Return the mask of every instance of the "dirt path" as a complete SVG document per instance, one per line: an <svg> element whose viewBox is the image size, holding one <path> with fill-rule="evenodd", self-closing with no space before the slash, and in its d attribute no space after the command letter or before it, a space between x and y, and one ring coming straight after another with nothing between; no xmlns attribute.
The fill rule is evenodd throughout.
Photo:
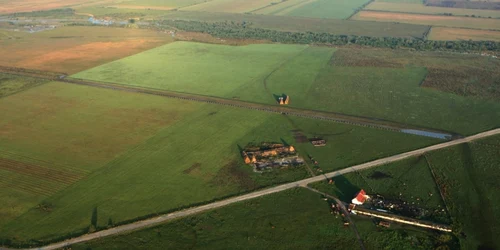
<svg viewBox="0 0 500 250"><path fill-rule="evenodd" d="M61 78L54 72L48 72L17 68L0 66L0 71L5 73L35 77L69 83L109 89L155 95L192 101L195 101L255 110L282 114L312 119L325 120L350 125L366 127L396 132L415 131L422 132L415 135L428 136L432 134L446 134L453 138L461 138L460 135L450 132L433 129L414 126L375 118L355 116L332 112L295 108L284 106L263 104L247 102L231 99L226 99L218 97L207 96L170 91L135 87L105 82L100 82L73 78L69 77Z"/></svg>
<svg viewBox="0 0 500 250"><path fill-rule="evenodd" d="M227 199L200 206L182 210L175 212L117 227L84 235L57 243L34 249L48 250L62 248L69 245L92 240L104 237L128 232L160 224L165 222L195 214L209 210L218 208L239 202L267 195L298 187L307 187L308 184L320 181L337 176L394 162L408 158L422 155L425 153L453 146L491 136L500 134L500 128L498 128L471 136L423 148L361 164L353 166L340 170L286 184L280 185L266 189ZM14 249L0 248L2 250L12 250Z"/></svg>

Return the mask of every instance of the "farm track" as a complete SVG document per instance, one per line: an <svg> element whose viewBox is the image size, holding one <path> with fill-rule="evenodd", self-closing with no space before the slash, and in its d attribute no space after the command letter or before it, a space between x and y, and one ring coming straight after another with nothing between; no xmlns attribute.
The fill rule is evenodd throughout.
<svg viewBox="0 0 500 250"><path fill-rule="evenodd" d="M280 106L247 102L223 98L183 93L154 89L142 88L122 85L114 83L92 81L88 80L72 78L65 75L57 75L57 73L40 71L40 74L36 71L19 68L5 67L0 66L0 72L27 76L74 84L103 88L122 91L131 92L154 95L184 100L201 102L260 111L313 119L330 121L343 124L351 125L404 133L402 130L416 130L420 131L419 136L428 136L428 133L443 133L449 135L453 139L462 138L461 135L451 132L427 128L420 127L389 121L380 119L348 115L337 113Z"/></svg>
<svg viewBox="0 0 500 250"><path fill-rule="evenodd" d="M34 248L33 249L49 250L62 248L74 244L132 231L153 226L170 221L232 204L243 201L299 187L306 187L308 184L321 181L325 181L326 178L330 178L353 172L371 168L409 158L422 155L429 152L481 139L486 137L500 134L500 128L495 129L467 137L415 150L361 164L353 166L336 171L313 177L269 188L238 196L200 206L194 207L136 222L84 235L42 247ZM14 249L0 247L1 250L12 250Z"/></svg>

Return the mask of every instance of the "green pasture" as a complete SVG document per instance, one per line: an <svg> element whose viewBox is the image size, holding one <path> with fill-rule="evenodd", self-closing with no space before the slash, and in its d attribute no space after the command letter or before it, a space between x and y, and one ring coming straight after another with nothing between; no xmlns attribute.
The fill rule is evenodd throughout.
<svg viewBox="0 0 500 250"><path fill-rule="evenodd" d="M25 242L31 239L48 240L75 232L88 231L91 215L96 207L98 212L98 228L105 227L110 220L116 223L147 215L161 213L274 184L298 180L309 176L305 167L280 170L259 174L253 173L251 168L241 162L240 149L250 143L273 141L295 145L302 157L310 155L320 162L319 170L329 171L433 144L436 140L404 134L285 116L257 111L175 100L152 96L57 83L51 83L1 99L0 110L7 113L8 121L0 121L0 127L9 134L0 134L2 156L23 162L32 159L34 164L43 161L45 166L65 170L83 171L82 179L65 188L41 197L36 197L32 194L18 195L20 187L11 184L0 190L0 196L8 198L8 203L18 207L14 213L10 207L4 207L0 213L9 214L0 226L0 235L16 242ZM327 147L317 148L306 142L296 142L299 135L308 137L319 136L328 140ZM36 207L42 201L52 207L50 212L42 211ZM319 173L318 168L311 166L315 173ZM32 181L41 185L44 180ZM10 126L16 122L17 128Z"/></svg>
<svg viewBox="0 0 500 250"><path fill-rule="evenodd" d="M176 42L123 59L81 72L73 76L80 78L205 95L244 100L244 101L274 104L277 95L285 94L291 97L290 106L294 107L337 112L353 115L390 120L409 124L446 130L464 134L470 134L496 127L500 124L500 103L475 97L465 97L428 88L419 87L428 72L421 60L413 61L401 68L361 67L330 65L330 58L337 59L333 48L296 45L260 45L238 46L211 45L186 42ZM442 57L443 63L452 63L451 58Z"/></svg>
<svg viewBox="0 0 500 250"><path fill-rule="evenodd" d="M141 18L153 18L161 16L166 14L170 11L168 10L146 9L146 7L143 9L137 9L123 8L103 6L85 6L76 8L76 15L84 15L91 14L97 18L110 17L118 19Z"/></svg>
<svg viewBox="0 0 500 250"><path fill-rule="evenodd" d="M330 214L329 202L322 200L321 196L305 189L294 189L254 199L178 220L152 228L71 246L74 249L122 249L126 248L141 249L263 249L351 249L358 244L354 234L350 229L343 227L341 218Z"/></svg>
<svg viewBox="0 0 500 250"><path fill-rule="evenodd" d="M148 6L173 7L182 7L192 5L194 5L206 2L208 0L135 0L131 1L124 1L119 4L129 5Z"/></svg>
<svg viewBox="0 0 500 250"><path fill-rule="evenodd" d="M462 249L496 249L500 247L500 242L497 236L500 232L499 220L500 216L499 202L495 197L495 190L499 189L498 180L499 176L500 156L499 152L500 146L498 142L500 137L496 136L467 144L463 144L453 147L430 153L428 157L431 167L435 172L439 183L445 195L445 201L452 217L454 229L461 243Z"/></svg>
<svg viewBox="0 0 500 250"><path fill-rule="evenodd" d="M304 5L289 12L285 15L318 18L331 18L344 19L350 16L358 9L364 4L368 2L368 0L316 0Z"/></svg>

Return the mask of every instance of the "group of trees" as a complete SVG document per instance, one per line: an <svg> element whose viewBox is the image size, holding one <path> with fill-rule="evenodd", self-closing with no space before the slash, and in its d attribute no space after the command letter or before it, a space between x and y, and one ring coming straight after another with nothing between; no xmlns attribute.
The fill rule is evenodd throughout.
<svg viewBox="0 0 500 250"><path fill-rule="evenodd" d="M252 28L250 23L244 22L239 23L231 21L218 22L212 23L196 21L172 20L164 20L160 22L160 26L173 27L181 30L207 33L217 37L227 38L256 39L270 40L274 42L307 44L314 43L337 45L344 45L353 44L365 46L392 48L411 48L419 50L449 50L462 52L473 51L500 51L500 43L491 41L435 41L418 38L384 37L354 36L356 35L340 35L327 33L311 32L289 32L258 28Z"/></svg>

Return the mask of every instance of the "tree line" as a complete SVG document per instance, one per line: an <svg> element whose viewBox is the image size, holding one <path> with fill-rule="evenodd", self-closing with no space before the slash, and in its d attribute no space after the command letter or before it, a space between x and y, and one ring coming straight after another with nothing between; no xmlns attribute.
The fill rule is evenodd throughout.
<svg viewBox="0 0 500 250"><path fill-rule="evenodd" d="M412 48L418 50L426 50L430 51L447 50L462 52L477 51L500 51L500 42L488 41L474 41L470 40L456 41L436 41L419 38L383 37L358 36L354 35L340 35L321 32L290 32L250 27L251 23L245 21L241 22L228 21L211 23L196 21L174 20L164 20L157 23L161 27L173 27L180 30L207 33L216 37L226 38L255 39L269 40L274 42L287 43L309 44L314 43L337 45L343 45L354 44L363 46L367 46L387 48Z"/></svg>

